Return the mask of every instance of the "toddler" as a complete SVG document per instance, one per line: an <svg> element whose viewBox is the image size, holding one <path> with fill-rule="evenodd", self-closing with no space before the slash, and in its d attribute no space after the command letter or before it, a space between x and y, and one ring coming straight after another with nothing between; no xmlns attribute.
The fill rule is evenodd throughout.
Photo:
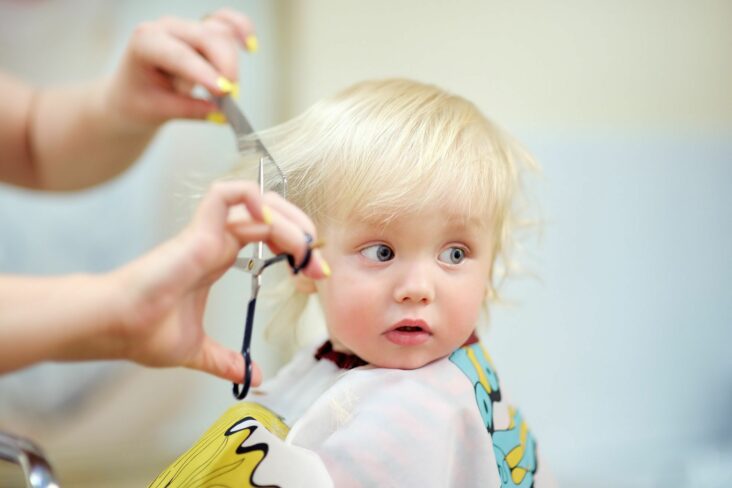
<svg viewBox="0 0 732 488"><path fill-rule="evenodd" d="M491 359L479 341L477 329L493 293L495 263L506 254L511 240L514 204L522 166L533 166L531 158L466 100L431 86L403 79L362 82L314 105L301 116L260 134L287 178L288 198L312 218L325 245L321 252L332 269L331 277L318 283L300 275L289 278L272 325L271 335L290 340L311 295L323 315L327 341L301 349L277 375L252 393L250 401L233 406L197 443L150 486L242 486L479 487L546 486L548 477L537 461L537 444L520 412L506 403Z"/></svg>

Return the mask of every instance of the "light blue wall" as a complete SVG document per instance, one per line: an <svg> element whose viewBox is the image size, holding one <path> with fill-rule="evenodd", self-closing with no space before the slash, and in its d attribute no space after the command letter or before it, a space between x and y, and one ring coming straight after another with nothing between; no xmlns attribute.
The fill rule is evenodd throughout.
<svg viewBox="0 0 732 488"><path fill-rule="evenodd" d="M544 168L543 179L531 182L543 215L543 238L530 245L531 269L540 279L516 279L505 292L519 303L496 307L489 344L503 379L530 421L552 467L569 486L728 486L732 479L732 315L732 133L568 134L562 137L528 136L524 138ZM723 480L709 478L721 470Z"/></svg>

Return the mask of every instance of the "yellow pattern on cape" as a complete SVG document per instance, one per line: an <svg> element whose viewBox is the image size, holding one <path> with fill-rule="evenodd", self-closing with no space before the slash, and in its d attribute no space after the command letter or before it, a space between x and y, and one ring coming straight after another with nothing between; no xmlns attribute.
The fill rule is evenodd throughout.
<svg viewBox="0 0 732 488"><path fill-rule="evenodd" d="M261 487L253 482L254 472L267 455L268 451L266 444L256 444L245 447L247 440L255 431L250 427L230 432L231 428L248 418L253 419L260 425L279 438L284 440L289 430L288 426L275 414L260 404L249 402L243 402L233 406L186 452L175 461L150 484L149 488L196 488L215 487L219 488L232 487Z"/></svg>

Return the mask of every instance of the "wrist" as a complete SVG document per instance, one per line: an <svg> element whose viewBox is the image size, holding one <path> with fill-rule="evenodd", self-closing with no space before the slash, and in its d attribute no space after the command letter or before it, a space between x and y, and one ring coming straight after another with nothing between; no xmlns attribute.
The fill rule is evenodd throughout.
<svg viewBox="0 0 732 488"><path fill-rule="evenodd" d="M176 306L189 275L181 267L185 267L185 260L180 257L185 245L180 235L154 248L146 254L126 265L110 273L107 278L115 296L112 315L115 319L110 325L110 336L114 337L120 348L120 357L136 361L140 345L150 340L167 320L172 309Z"/></svg>
<svg viewBox="0 0 732 488"><path fill-rule="evenodd" d="M126 276L126 266L125 267L97 276L97 285L99 289L99 302L104 309L100 311L99 332L100 349L104 351L106 359L127 359L131 341L128 324L133 311L135 298L129 290L128 280Z"/></svg>
<svg viewBox="0 0 732 488"><path fill-rule="evenodd" d="M113 297L109 303L109 319L107 333L116 358L133 360L135 346L143 341L157 317L155 293L150 278L154 271L147 268L147 260L150 256L144 256L128 264L105 275L106 288L110 290Z"/></svg>
<svg viewBox="0 0 732 488"><path fill-rule="evenodd" d="M90 91L91 107L94 119L105 127L108 133L118 138L125 138L142 140L146 143L155 133L162 124L162 122L146 120L135 115L134 100L128 100L125 94L125 89L117 79L107 77L96 81Z"/></svg>
<svg viewBox="0 0 732 488"><path fill-rule="evenodd" d="M119 297L123 296L116 287L114 281L104 274L77 274L64 278L63 290L49 302L52 309L59 308L54 312L65 319L60 322L58 331L59 345L50 351L50 359L64 361L111 359L118 359L122 357L121 343L114 327L120 316Z"/></svg>

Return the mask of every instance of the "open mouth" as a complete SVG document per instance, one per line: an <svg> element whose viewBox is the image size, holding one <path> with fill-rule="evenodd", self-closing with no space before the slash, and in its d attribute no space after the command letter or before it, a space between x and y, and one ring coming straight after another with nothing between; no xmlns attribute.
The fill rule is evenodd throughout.
<svg viewBox="0 0 732 488"><path fill-rule="evenodd" d="M421 332L425 330L422 327L418 326L402 326L395 329L396 330L403 332Z"/></svg>
<svg viewBox="0 0 732 488"><path fill-rule="evenodd" d="M431 328L425 320L414 318L405 318L394 324L390 330L390 331L409 332L422 332L430 334L432 333Z"/></svg>
<svg viewBox="0 0 732 488"><path fill-rule="evenodd" d="M432 335L431 329L424 320L405 319L397 323L389 330L385 333L385 337L392 343L402 346L412 346L422 344L429 340Z"/></svg>

